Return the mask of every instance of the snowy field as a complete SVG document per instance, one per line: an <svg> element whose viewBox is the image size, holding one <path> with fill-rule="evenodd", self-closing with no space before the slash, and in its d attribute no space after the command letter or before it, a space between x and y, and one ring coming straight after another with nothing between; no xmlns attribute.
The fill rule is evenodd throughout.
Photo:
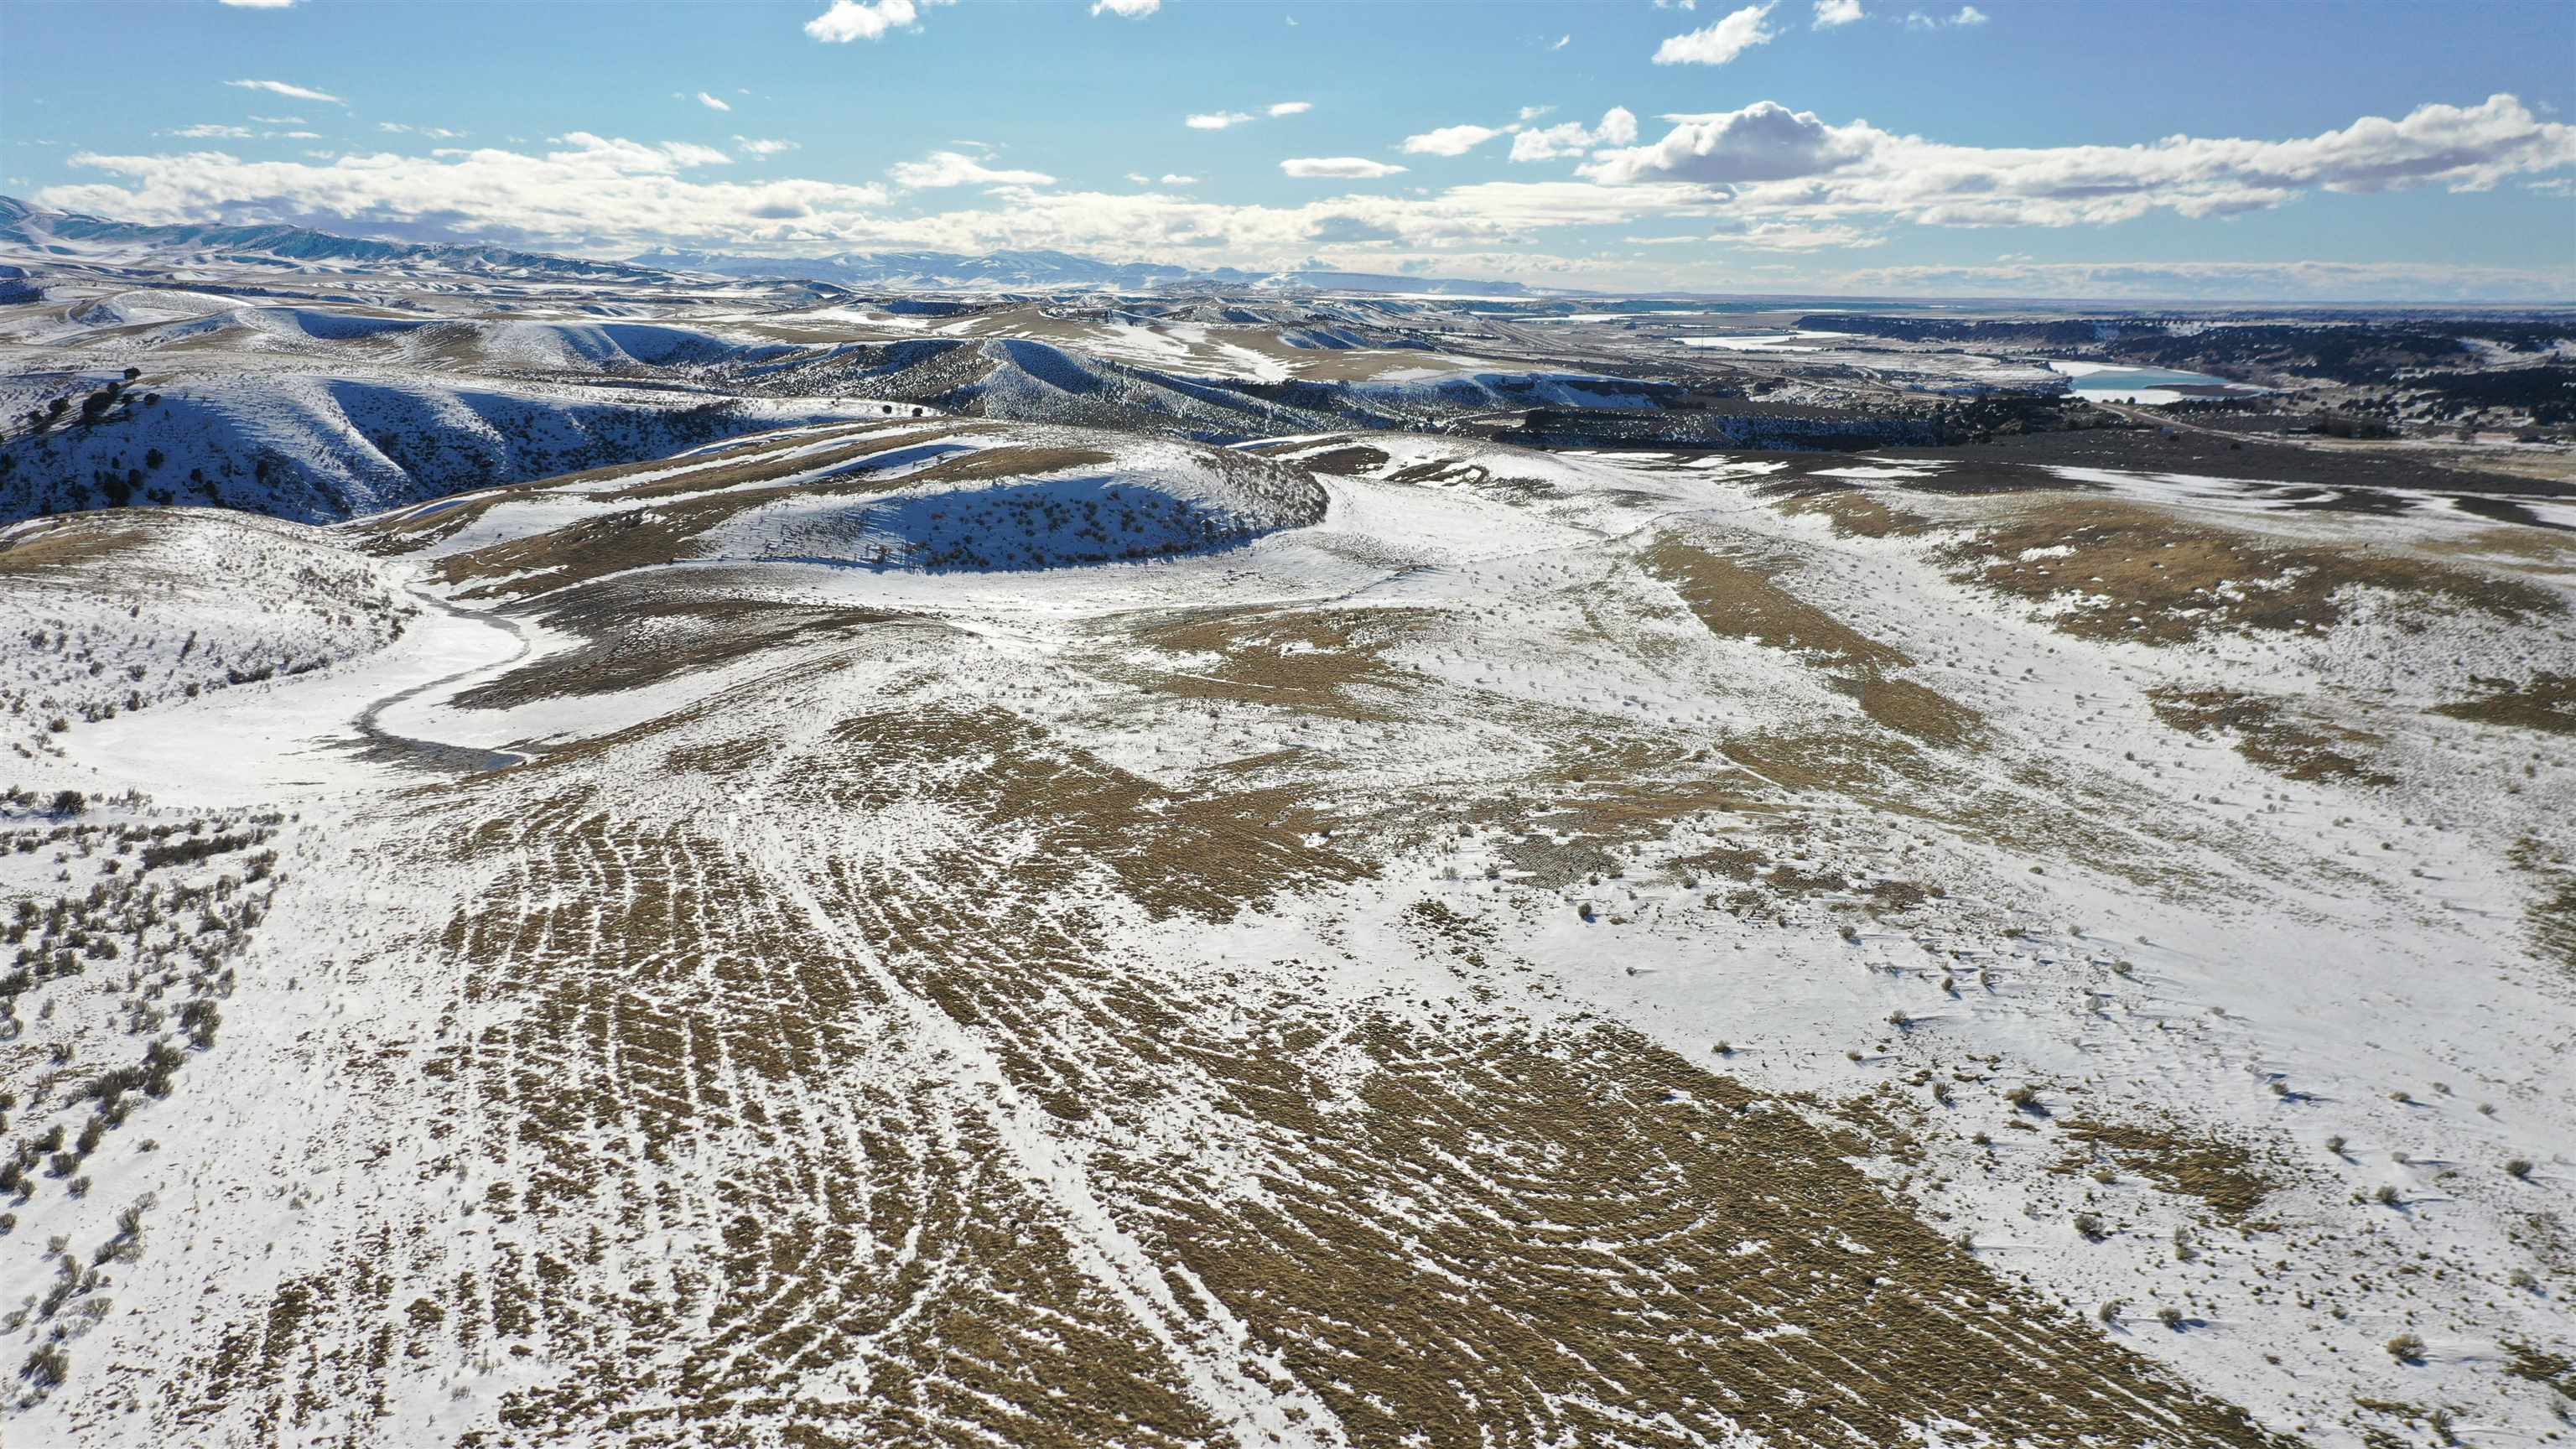
<svg viewBox="0 0 2576 1449"><path fill-rule="evenodd" d="M2567 1437L2576 1259L2576 633L2566 535L2429 506L2388 517L2300 510L2217 480L2072 469L2010 489L1949 489L1942 466L1839 456L1546 455L1446 436L1316 433L1234 450L986 420L841 417L310 527L184 510L143 531L42 523L0 537L12 698L66 725L15 731L0 883L16 958L0 1030L0 1312L10 1445L546 1443L2513 1446Z"/></svg>

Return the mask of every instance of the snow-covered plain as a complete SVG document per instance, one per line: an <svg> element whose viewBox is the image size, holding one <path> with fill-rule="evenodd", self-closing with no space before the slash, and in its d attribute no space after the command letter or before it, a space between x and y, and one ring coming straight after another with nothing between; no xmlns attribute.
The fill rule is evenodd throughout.
<svg viewBox="0 0 2576 1449"><path fill-rule="evenodd" d="M911 417L810 425L553 483L489 489L328 529L259 525L400 603L400 637L351 636L317 668L73 721L22 756L0 873L30 958L0 1050L15 1176L0 1256L12 1443L768 1442L1186 1444L2529 1444L2565 1434L2576 1172L2571 745L2547 702L2576 669L2576 561L2556 535L2429 508L2394 518L2284 512L2200 480L2100 473L2005 493L1941 492L1938 468L1851 458L1542 454L1444 436L1314 434L1230 452L1072 429ZM84 579L155 661L183 620L116 610L153 590L106 545Z"/></svg>
<svg viewBox="0 0 2576 1449"><path fill-rule="evenodd" d="M0 205L0 514L130 501L241 506L335 527L184 506L35 519L0 531L0 931L0 1443L17 1444L2528 1445L2570 1435L2576 1002L2576 635L2563 502L2015 461L2013 454L1544 454L1428 431L1532 407L1673 406L1704 380L1828 406L2064 384L2034 360L1877 344L1730 311L1530 317L1449 298L1278 293L905 296L266 228L129 228Z"/></svg>

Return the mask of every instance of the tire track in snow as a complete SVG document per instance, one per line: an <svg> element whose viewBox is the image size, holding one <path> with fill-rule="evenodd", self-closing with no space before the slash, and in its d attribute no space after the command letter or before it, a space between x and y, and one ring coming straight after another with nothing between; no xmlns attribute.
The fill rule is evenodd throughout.
<svg viewBox="0 0 2576 1449"><path fill-rule="evenodd" d="M461 773L482 773L528 762L531 757L520 752L498 751L398 735L381 727L381 713L431 691L519 663L532 649L523 629L505 616L465 610L416 585L409 591L425 604L453 618L499 628L516 638L518 647L509 658L492 664L479 664L390 694L368 704L352 721L359 740L357 749L369 759L420 769Z"/></svg>

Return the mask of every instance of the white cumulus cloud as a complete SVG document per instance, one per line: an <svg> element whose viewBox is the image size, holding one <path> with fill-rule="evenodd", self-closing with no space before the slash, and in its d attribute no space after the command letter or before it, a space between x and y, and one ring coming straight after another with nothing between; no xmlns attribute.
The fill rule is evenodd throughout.
<svg viewBox="0 0 2576 1449"><path fill-rule="evenodd" d="M1053 185L1055 178L1042 172L988 168L978 160L960 152L939 151L922 161L898 163L889 169L889 176L899 185L908 189L941 188L976 184L1042 186Z"/></svg>
<svg viewBox="0 0 2576 1449"><path fill-rule="evenodd" d="M800 144L791 140L753 138L737 134L734 139L742 151L749 155L762 158L798 149Z"/></svg>
<svg viewBox="0 0 2576 1449"><path fill-rule="evenodd" d="M1142 18L1156 13L1160 9L1161 0L1096 0L1089 12L1094 16L1109 13L1125 18Z"/></svg>
<svg viewBox="0 0 2576 1449"><path fill-rule="evenodd" d="M1312 102L1294 101L1271 104L1267 109L1267 114L1275 118L1306 113L1312 109Z"/></svg>
<svg viewBox="0 0 2576 1449"><path fill-rule="evenodd" d="M1621 106L1606 111L1598 127L1587 128L1578 122L1567 122L1548 127L1522 130L1515 135L1509 159L1516 162L1540 161L1581 155L1597 146L1624 146L1634 143L1638 134L1636 116Z"/></svg>
<svg viewBox="0 0 2576 1449"><path fill-rule="evenodd" d="M1700 116L1667 117L1679 123L1659 142L1601 157L1580 172L1599 181L1619 183L1651 178L1718 184L1775 180L1815 174L1863 155L1880 134L1860 123L1838 131L1810 112L1792 112L1775 102L1761 101L1737 111Z"/></svg>
<svg viewBox="0 0 2576 1449"><path fill-rule="evenodd" d="M1293 178L1314 179L1375 179L1405 172L1406 167L1355 157L1299 158L1284 160L1279 164L1283 173Z"/></svg>
<svg viewBox="0 0 2576 1449"><path fill-rule="evenodd" d="M830 43L847 43L854 40L877 40L893 29L918 26L922 11L942 4L953 4L956 0L834 0L828 10L808 21L803 28L808 37Z"/></svg>
<svg viewBox="0 0 2576 1449"><path fill-rule="evenodd" d="M707 92L701 91L696 94L696 100L705 107L721 112L729 112L732 108L730 104Z"/></svg>
<svg viewBox="0 0 2576 1449"><path fill-rule="evenodd" d="M1485 142L1505 133L1501 129L1470 124L1461 124L1441 128L1407 137L1402 144L1402 151L1413 154L1427 154L1448 157L1462 155Z"/></svg>
<svg viewBox="0 0 2576 1449"><path fill-rule="evenodd" d="M219 0L225 7L268 10L291 8L298 0Z"/></svg>
<svg viewBox="0 0 2576 1449"><path fill-rule="evenodd" d="M1836 125L1766 100L1733 112L1671 117L1674 129L1652 144L1600 153L1577 173L1602 183L1679 182L1726 188L1736 209L1818 217L1869 214L1946 226L2108 224L2164 209L2193 219L2277 207L2304 191L2371 192L2440 184L2456 191L2488 190L2507 178L2576 169L2576 126L2541 119L2513 95L2498 94L2475 106L2425 104L2401 118L2365 117L2340 130L2284 141L2173 135L2149 144L2018 148L1961 147L1882 131L1863 122Z"/></svg>
<svg viewBox="0 0 2576 1449"><path fill-rule="evenodd" d="M1763 23L1774 6L1768 3L1736 10L1709 27L1666 38L1652 58L1655 65L1690 64L1722 65L1731 62L1746 50L1774 39L1776 34Z"/></svg>
<svg viewBox="0 0 2576 1449"><path fill-rule="evenodd" d="M747 184L693 179L689 173L728 162L724 152L686 142L659 145L572 131L540 155L497 149L452 150L433 157L351 153L325 163L248 161L216 150L157 156L77 155L72 164L118 178L118 183L50 188L44 203L155 221L300 219L374 229L432 220L458 234L482 240L580 246L613 239L637 246L666 236L719 241L729 227L741 238L819 214L853 217L886 200L884 188L791 180Z"/></svg>
<svg viewBox="0 0 2576 1449"><path fill-rule="evenodd" d="M1859 0L1815 0L1813 27L1817 29L1833 28L1853 23L1866 17Z"/></svg>
<svg viewBox="0 0 2576 1449"><path fill-rule="evenodd" d="M1567 142L1584 163L1571 177L1425 188L1324 187L1295 205L1207 201L1184 179L1107 191L1062 189L957 152L905 164L901 208L894 183L855 186L762 173L733 181L726 151L573 132L553 141L408 154L359 150L292 160L249 159L212 148L151 154L75 153L68 163L82 181L38 189L38 204L147 222L296 222L371 235L440 236L615 256L666 244L798 256L867 248L974 252L1039 246L1102 256L1272 268L1318 253L1357 271L1429 265L1448 275L1554 275L1579 285L1716 285L1751 269L1741 258L1867 246L1901 226L2101 226L2152 213L2209 218L2331 193L2441 186L2464 190L2576 181L2576 129L2503 94L2472 105L2434 104L2292 139L2173 136L2131 145L1987 149L1837 122L1765 101L1730 112L1666 117L1668 134L1638 145L1635 118L1617 112ZM2199 273L2140 262L2133 273L2048 272L2023 282L1923 271L1834 284L1858 292L2193 296L2203 288L2277 297L2542 296L2576 293L2576 265L2517 279L2473 268L2414 272ZM1617 228L1672 256L1665 236L1687 234L1730 263L1628 270L1596 252L1578 260L1534 250L1538 236L1563 228ZM1398 166L1365 157L1311 157L1280 163L1287 176L1354 183L1404 174Z"/></svg>

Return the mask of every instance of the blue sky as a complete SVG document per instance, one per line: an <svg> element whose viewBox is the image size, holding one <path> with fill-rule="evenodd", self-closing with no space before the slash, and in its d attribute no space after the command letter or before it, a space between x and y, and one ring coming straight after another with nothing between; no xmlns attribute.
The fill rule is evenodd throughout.
<svg viewBox="0 0 2576 1449"><path fill-rule="evenodd" d="M1897 3L1875 0L1509 2L1505 0L795 0L231 4L199 0L122 7L0 0L0 174L9 192L53 205L148 221L289 220L374 235L472 238L603 256L667 246L779 254L1051 246L1119 259L1274 268L1298 263L1609 287L2081 295L2576 299L2576 5Z"/></svg>

